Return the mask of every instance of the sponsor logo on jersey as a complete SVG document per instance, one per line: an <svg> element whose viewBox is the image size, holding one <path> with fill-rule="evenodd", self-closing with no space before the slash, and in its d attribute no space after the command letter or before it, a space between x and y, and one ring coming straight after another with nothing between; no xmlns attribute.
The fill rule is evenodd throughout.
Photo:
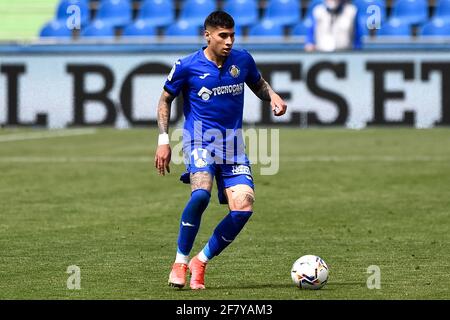
<svg viewBox="0 0 450 320"><path fill-rule="evenodd" d="M239 95L243 93L244 87L244 83L240 83L238 84L230 85L217 87L212 89L214 96L226 94Z"/></svg>
<svg viewBox="0 0 450 320"><path fill-rule="evenodd" d="M210 99L210 97L213 92L205 87L202 87L198 93L198 97L199 95L202 99L202 100L206 101Z"/></svg>
<svg viewBox="0 0 450 320"><path fill-rule="evenodd" d="M249 167L245 165L234 165L236 166L232 166L232 172L234 175L238 174L242 174L251 175L251 172Z"/></svg>
<svg viewBox="0 0 450 320"><path fill-rule="evenodd" d="M232 65L229 70L230 75L234 78L237 78L240 74L240 70L236 65Z"/></svg>
<svg viewBox="0 0 450 320"><path fill-rule="evenodd" d="M200 79L204 79L211 74L209 73L205 73L201 76L199 76Z"/></svg>
<svg viewBox="0 0 450 320"><path fill-rule="evenodd" d="M231 85L216 87L211 89L211 90L205 87L202 87L198 93L198 97L199 95L204 101L208 101L211 97L211 95L217 96L220 95L228 94L232 94L233 96L242 94L244 90L244 83L241 83L237 84Z"/></svg>

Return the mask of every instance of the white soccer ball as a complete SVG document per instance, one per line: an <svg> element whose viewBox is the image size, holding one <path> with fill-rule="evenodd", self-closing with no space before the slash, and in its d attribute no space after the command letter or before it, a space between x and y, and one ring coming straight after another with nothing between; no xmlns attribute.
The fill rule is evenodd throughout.
<svg viewBox="0 0 450 320"><path fill-rule="evenodd" d="M317 256L313 255L304 255L295 261L292 267L291 271L291 275L292 279L296 286L302 289L311 289L315 290L321 288L327 283L329 270L324 260Z"/></svg>

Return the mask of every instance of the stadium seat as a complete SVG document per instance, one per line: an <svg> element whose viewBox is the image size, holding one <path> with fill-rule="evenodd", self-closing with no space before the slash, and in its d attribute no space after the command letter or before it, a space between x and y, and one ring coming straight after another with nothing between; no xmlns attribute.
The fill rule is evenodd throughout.
<svg viewBox="0 0 450 320"><path fill-rule="evenodd" d="M60 0L57 6L55 19L50 21L43 26L40 32L40 37L72 37L72 31L67 25L67 23L75 28L81 28L88 24L90 15L87 0ZM77 26L78 21L75 19L71 19L76 11L69 6L75 6L79 8L80 17L79 26Z"/></svg>
<svg viewBox="0 0 450 320"><path fill-rule="evenodd" d="M82 28L81 36L84 37L88 37L113 38L115 35L115 31L114 26L108 23L103 20L95 20L89 25L83 29Z"/></svg>
<svg viewBox="0 0 450 320"><path fill-rule="evenodd" d="M96 17L96 20L101 20L110 25L117 27L122 27L131 23L132 19L132 9L130 0L101 0Z"/></svg>
<svg viewBox="0 0 450 320"><path fill-rule="evenodd" d="M157 34L155 28L152 24L148 24L145 20L137 20L136 22L129 25L125 27L123 31L122 36L126 37L129 36L156 36Z"/></svg>
<svg viewBox="0 0 450 320"><path fill-rule="evenodd" d="M183 5L180 15L180 20L186 21L191 25L199 27L199 26L203 26L205 18L212 12L216 10L216 1L212 0L186 0Z"/></svg>
<svg viewBox="0 0 450 320"><path fill-rule="evenodd" d="M235 37L239 37L243 36L243 27L239 25L235 25L234 29L235 31Z"/></svg>
<svg viewBox="0 0 450 320"><path fill-rule="evenodd" d="M224 10L231 15L234 19L237 26L248 26L257 23L258 19L258 5L256 0L227 0L224 5Z"/></svg>
<svg viewBox="0 0 450 320"><path fill-rule="evenodd" d="M274 23L273 21L269 20L265 20L249 28L249 36L254 37L266 36L271 37L282 37L284 34L284 30L282 25Z"/></svg>
<svg viewBox="0 0 450 320"><path fill-rule="evenodd" d="M45 38L45 37L66 38L71 38L72 36L72 30L69 29L66 25L65 21L53 20L44 25L40 32L40 37Z"/></svg>
<svg viewBox="0 0 450 320"><path fill-rule="evenodd" d="M308 27L311 26L312 22L311 19L305 19L305 20L298 23L292 28L291 33L292 36L306 36L308 32Z"/></svg>
<svg viewBox="0 0 450 320"><path fill-rule="evenodd" d="M270 21L274 24L278 24L284 26L293 26L301 20L300 11L300 6L298 0L269 0L267 7L264 14L264 20Z"/></svg>
<svg viewBox="0 0 450 320"><path fill-rule="evenodd" d="M396 18L410 24L422 24L428 20L428 5L427 0L397 0L393 6L393 11L392 18Z"/></svg>
<svg viewBox="0 0 450 320"><path fill-rule="evenodd" d="M71 10L68 11L68 9L71 9L70 6L77 6L80 10L80 22L81 26L85 26L89 23L90 15L89 5L87 0L61 0L58 5L56 13L56 20L59 20L65 24L66 24L67 19L73 15L75 11Z"/></svg>
<svg viewBox="0 0 450 320"><path fill-rule="evenodd" d="M435 13L433 17L436 18L446 19L448 22L450 19L450 0L438 0L436 7Z"/></svg>
<svg viewBox="0 0 450 320"><path fill-rule="evenodd" d="M443 19L437 18L435 18L430 21L422 26L419 33L420 36L450 36L450 22Z"/></svg>
<svg viewBox="0 0 450 320"><path fill-rule="evenodd" d="M367 25L367 21L363 19L358 19L357 22L358 22L360 27L359 30L361 34L359 35L362 36L369 36L370 34L370 30ZM376 30L376 28L377 26L374 26ZM382 20L383 22L386 20ZM379 28L380 26L380 25L378 26Z"/></svg>
<svg viewBox="0 0 450 320"><path fill-rule="evenodd" d="M169 25L174 22L175 16L175 12L173 0L143 0L136 20L143 20L147 26L164 27Z"/></svg>
<svg viewBox="0 0 450 320"><path fill-rule="evenodd" d="M166 29L165 36L173 37L174 36L198 36L200 35L199 31L199 26L194 24L191 24L189 21L181 20L176 23L171 25Z"/></svg>
<svg viewBox="0 0 450 320"><path fill-rule="evenodd" d="M399 19L393 18L388 20L385 24L384 23L378 31L377 29L377 36L411 36L411 26L409 23Z"/></svg>

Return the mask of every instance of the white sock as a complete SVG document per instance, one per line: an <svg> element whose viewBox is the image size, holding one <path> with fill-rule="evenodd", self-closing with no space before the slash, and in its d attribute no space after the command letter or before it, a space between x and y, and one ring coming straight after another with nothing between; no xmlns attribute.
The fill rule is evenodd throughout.
<svg viewBox="0 0 450 320"><path fill-rule="evenodd" d="M206 263L209 261L208 257L205 255L203 250L198 254L198 258L201 262Z"/></svg>
<svg viewBox="0 0 450 320"><path fill-rule="evenodd" d="M175 263L179 263L188 264L189 258L189 256L184 255L178 252L177 252L176 256Z"/></svg>

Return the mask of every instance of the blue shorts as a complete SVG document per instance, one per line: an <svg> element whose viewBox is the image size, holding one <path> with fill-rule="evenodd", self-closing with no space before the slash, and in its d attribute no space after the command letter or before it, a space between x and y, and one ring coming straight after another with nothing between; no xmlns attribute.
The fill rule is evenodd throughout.
<svg viewBox="0 0 450 320"><path fill-rule="evenodd" d="M212 157L207 155L196 159L191 155L189 163L186 166L186 171L181 175L180 179L183 183L190 184L190 174L193 174L197 172L209 172L214 179L215 176L218 190L218 198L220 204L227 204L228 202L225 193L225 189L236 185L243 184L248 186L254 189L253 176L252 178L251 167L248 161L244 164L217 164Z"/></svg>

